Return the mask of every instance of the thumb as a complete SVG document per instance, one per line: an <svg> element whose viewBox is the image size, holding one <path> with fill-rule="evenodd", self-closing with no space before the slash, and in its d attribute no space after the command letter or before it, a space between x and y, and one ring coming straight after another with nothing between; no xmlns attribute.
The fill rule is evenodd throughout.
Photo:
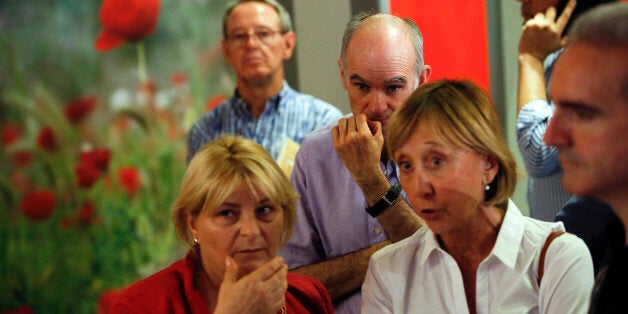
<svg viewBox="0 0 628 314"><path fill-rule="evenodd" d="M238 266L235 261L230 257L226 257L225 262L225 271L223 279L223 283L234 283L237 281L238 277Z"/></svg>

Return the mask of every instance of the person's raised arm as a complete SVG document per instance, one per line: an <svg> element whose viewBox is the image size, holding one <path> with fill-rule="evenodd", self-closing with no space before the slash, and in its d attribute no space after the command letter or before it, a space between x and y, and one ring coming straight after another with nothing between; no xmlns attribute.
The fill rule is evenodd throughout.
<svg viewBox="0 0 628 314"><path fill-rule="evenodd" d="M533 100L547 100L546 86L543 63L546 57L551 53L562 47L561 35L576 5L576 0L570 0L560 16L556 20L556 9L550 6L545 13L538 13L532 18L525 22L520 39L518 51L518 68L519 66L517 112L527 103Z"/></svg>
<svg viewBox="0 0 628 314"><path fill-rule="evenodd" d="M355 181L362 191L369 206L373 205L381 199L391 187L391 185L382 171L380 164L384 150L384 141L380 122L367 122L366 116L362 114L341 119L336 127L331 130L335 149ZM400 197L393 204L377 217L384 230L392 242L396 242L410 236L424 224L404 198Z"/></svg>

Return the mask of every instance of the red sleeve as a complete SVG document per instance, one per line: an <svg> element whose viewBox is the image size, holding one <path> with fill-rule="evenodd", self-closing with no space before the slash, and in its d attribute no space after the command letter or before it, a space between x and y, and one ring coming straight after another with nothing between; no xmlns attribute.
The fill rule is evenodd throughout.
<svg viewBox="0 0 628 314"><path fill-rule="evenodd" d="M323 285L316 279L292 273L288 273L288 282L289 286L286 295L286 308L288 313L334 313L333 307L329 293Z"/></svg>

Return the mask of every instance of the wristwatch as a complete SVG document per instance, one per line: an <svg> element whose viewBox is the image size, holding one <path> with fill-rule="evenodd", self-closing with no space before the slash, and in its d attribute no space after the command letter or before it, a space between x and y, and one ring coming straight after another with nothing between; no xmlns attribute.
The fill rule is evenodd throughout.
<svg viewBox="0 0 628 314"><path fill-rule="evenodd" d="M374 205L369 207L367 205L366 210L372 217L376 217L383 212L395 202L399 198L402 188L400 184L401 183L397 183L391 187Z"/></svg>

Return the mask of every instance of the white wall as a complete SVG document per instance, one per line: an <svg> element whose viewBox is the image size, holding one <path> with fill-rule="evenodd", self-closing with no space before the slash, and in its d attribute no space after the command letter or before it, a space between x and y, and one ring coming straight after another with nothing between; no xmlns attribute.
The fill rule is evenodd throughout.
<svg viewBox="0 0 628 314"><path fill-rule="evenodd" d="M296 56L298 82L300 91L314 95L335 105L345 113L349 113L350 109L346 92L341 85L337 63L340 54L341 40L345 25L351 15L351 6L349 0L296 0L292 2L294 26L297 36Z"/></svg>

